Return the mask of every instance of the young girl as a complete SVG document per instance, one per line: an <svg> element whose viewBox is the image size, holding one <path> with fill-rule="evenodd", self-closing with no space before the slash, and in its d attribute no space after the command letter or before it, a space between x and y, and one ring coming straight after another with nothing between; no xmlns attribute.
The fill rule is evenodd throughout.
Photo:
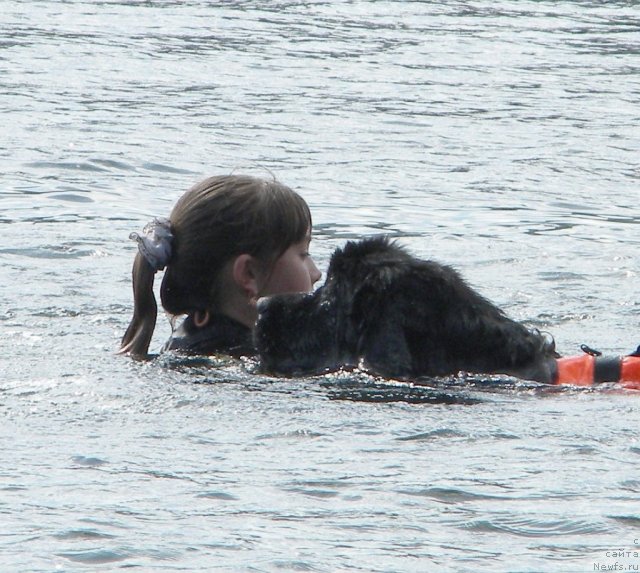
<svg viewBox="0 0 640 573"><path fill-rule="evenodd" d="M178 201L168 219L157 219L145 227L143 235L131 234L140 248L133 265L134 314L121 343L120 352L140 356L146 356L156 323L157 306L153 290L154 274L166 267L160 290L161 302L164 309L172 316L188 315L179 329L175 331L163 349L193 354L225 353L234 356L254 354L251 331L257 317L256 302L259 297L273 294L310 291L321 275L309 254L312 222L308 205L298 194L279 182L238 175L210 177L187 191Z"/></svg>

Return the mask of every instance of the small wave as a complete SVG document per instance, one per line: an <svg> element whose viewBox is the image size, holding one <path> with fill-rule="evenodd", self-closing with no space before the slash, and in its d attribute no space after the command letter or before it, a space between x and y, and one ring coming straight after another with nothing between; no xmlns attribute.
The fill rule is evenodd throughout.
<svg viewBox="0 0 640 573"><path fill-rule="evenodd" d="M107 550L91 550L89 551L81 551L65 552L57 554L59 556L75 562L91 565L107 564L125 560L130 556L127 552L123 552Z"/></svg>
<svg viewBox="0 0 640 573"><path fill-rule="evenodd" d="M73 310L65 308L54 307L42 308L44 309L36 310L33 314L33 316L47 318L76 318L83 315L83 312L77 310Z"/></svg>
<svg viewBox="0 0 640 573"><path fill-rule="evenodd" d="M313 488L297 487L291 487L283 489L289 493L298 493L308 497L311 497L321 499L325 499L337 497L340 495L340 492L334 490L326 489Z"/></svg>
<svg viewBox="0 0 640 573"><path fill-rule="evenodd" d="M408 489L398 490L398 493L418 497L425 497L447 503L451 503L478 500L494 500L509 499L508 497L488 494L478 493L467 491L461 489L453 488L429 487L430 488Z"/></svg>
<svg viewBox="0 0 640 573"><path fill-rule="evenodd" d="M133 165L120 161L108 159L92 159L91 162L110 169L124 171L136 171L136 169Z"/></svg>
<svg viewBox="0 0 640 573"><path fill-rule="evenodd" d="M320 479L318 480L295 480L282 487L283 491L291 493L298 493L310 497L324 499L337 497L341 495L344 490L349 488L352 484L348 480L332 479Z"/></svg>
<svg viewBox="0 0 640 573"><path fill-rule="evenodd" d="M332 400L338 400L379 403L403 402L413 404L475 405L484 401L470 395L463 390L457 390L453 391L408 383L399 382L391 380L382 382L379 378L368 376L364 380L360 374L351 379L344 378L330 382L324 381L323 386L329 390L328 397Z"/></svg>
<svg viewBox="0 0 640 573"><path fill-rule="evenodd" d="M26 491L28 488L24 486L20 485L9 485L1 488L0 487L0 491L12 492L17 491Z"/></svg>
<svg viewBox="0 0 640 573"><path fill-rule="evenodd" d="M48 197L65 201L76 203L94 203L94 200L90 196L74 193L53 193L48 195Z"/></svg>
<svg viewBox="0 0 640 573"><path fill-rule="evenodd" d="M343 489L352 486L348 478L342 479L338 479L327 479L305 480L296 480L291 483L296 487L301 487L332 488Z"/></svg>
<svg viewBox="0 0 640 573"><path fill-rule="evenodd" d="M163 164L145 162L147 163L142 163L142 167L147 170L164 173L184 174L189 175L194 173L191 171Z"/></svg>
<svg viewBox="0 0 640 573"><path fill-rule="evenodd" d="M198 498L216 499L222 501L234 501L238 499L238 498L231 494L225 492L219 491L211 491L207 492L204 492L197 495Z"/></svg>
<svg viewBox="0 0 640 573"><path fill-rule="evenodd" d="M71 458L74 463L80 466L89 467L99 467L108 464L108 461L95 457L87 457L78 455Z"/></svg>
<svg viewBox="0 0 640 573"><path fill-rule="evenodd" d="M36 161L35 161L25 164L28 167L39 169L68 170L77 170L89 172L102 172L109 171L102 166L97 165L89 161L67 162Z"/></svg>
<svg viewBox="0 0 640 573"><path fill-rule="evenodd" d="M304 561L293 560L279 560L274 562L275 569L281 569L287 571L292 571L311 572L322 571L325 569L320 569L309 563Z"/></svg>
<svg viewBox="0 0 640 573"><path fill-rule="evenodd" d="M79 250L67 245L57 245L53 246L32 247L20 248L10 248L0 249L0 255L12 255L21 257L25 257L37 259L76 259L95 255L96 250L83 249Z"/></svg>
<svg viewBox="0 0 640 573"><path fill-rule="evenodd" d="M98 531L94 529L71 529L53 535L56 539L67 540L86 540L107 539L111 539L116 537L115 535Z"/></svg>
<svg viewBox="0 0 640 573"><path fill-rule="evenodd" d="M315 438L322 437L324 434L303 429L298 430L279 432L264 434L257 437L256 440L260 441L265 440L281 439L300 438Z"/></svg>
<svg viewBox="0 0 640 573"><path fill-rule="evenodd" d="M628 490L626 491L640 492L640 480L634 479L632 480L627 480L623 481L620 485L621 489Z"/></svg>
<svg viewBox="0 0 640 573"><path fill-rule="evenodd" d="M525 519L517 517L504 516L485 520L476 520L462 524L459 528L486 533L505 533L516 536L525 537L541 537L575 535L600 534L611 532L612 528L604 524L585 520L555 519L544 520L540 519Z"/></svg>
<svg viewBox="0 0 640 573"><path fill-rule="evenodd" d="M609 518L625 526L629 526L631 527L640 529L640 517L633 515L629 516L609 516Z"/></svg>
<svg viewBox="0 0 640 573"><path fill-rule="evenodd" d="M25 167L32 167L38 169L53 169L57 171L62 170L77 170L93 172L118 171L137 171L136 167L128 163L121 161L109 159L95 158L82 161L36 161L25 163Z"/></svg>
<svg viewBox="0 0 640 573"><path fill-rule="evenodd" d="M397 441L432 441L444 438L446 439L451 438L467 438L466 434L453 430L445 428L435 430L397 438Z"/></svg>

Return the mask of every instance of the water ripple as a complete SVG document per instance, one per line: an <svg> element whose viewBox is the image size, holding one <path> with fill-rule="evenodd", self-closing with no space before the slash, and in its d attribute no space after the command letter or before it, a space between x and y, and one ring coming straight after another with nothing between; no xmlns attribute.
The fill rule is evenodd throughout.
<svg viewBox="0 0 640 573"><path fill-rule="evenodd" d="M489 533L501 533L530 538L581 535L593 535L614 532L613 528L602 522L570 519L554 519L522 518L514 516L499 516L489 519L481 519L463 523L458 527L476 532Z"/></svg>
<svg viewBox="0 0 640 573"><path fill-rule="evenodd" d="M79 466L90 467L99 467L108 464L108 461L95 457L90 457L78 455L71 458L73 462Z"/></svg>
<svg viewBox="0 0 640 573"><path fill-rule="evenodd" d="M453 503L478 500L500 500L509 499L508 497L496 495L479 493L453 488L430 487L428 488L406 489L398 490L398 493L418 497L424 497L429 498L446 503Z"/></svg>
<svg viewBox="0 0 640 573"><path fill-rule="evenodd" d="M425 441L432 441L441 439L460 438L467 438L468 436L461 432L454 430L445 428L436 429L436 430L395 438L399 441L416 441L420 442Z"/></svg>
<svg viewBox="0 0 640 573"><path fill-rule="evenodd" d="M112 539L116 537L115 535L98 531L94 529L70 529L54 535L55 539L66 540L85 540L108 539Z"/></svg>
<svg viewBox="0 0 640 573"><path fill-rule="evenodd" d="M229 493L221 491L209 491L198 494L199 499L200 498L213 499L221 501L237 501L238 499L237 497Z"/></svg>
<svg viewBox="0 0 640 573"><path fill-rule="evenodd" d="M81 550L58 553L58 556L63 557L71 561L81 563L87 565L102 565L126 560L131 557L131 553L124 551L119 551L103 549L98 549L96 550Z"/></svg>
<svg viewBox="0 0 640 573"><path fill-rule="evenodd" d="M450 264L515 317L552 333L562 353L583 343L612 352L631 350L638 323L638 95L637 2L501 0L482 2L236 0L232 2L39 1L2 2L0 50L2 184L0 314L5 343L0 354L2 518L2 567L14 571L85 569L331 571L581 571L594 568L592 557L639 537L636 512L639 408L633 396L608 390L543 387L505 378L393 381L353 372L291 380L262 377L252 365L215 358L175 360L166 355L142 364L114 355L131 315L131 269L134 247L126 237L154 216L168 215L180 194L205 175L244 170L263 175L272 172L307 198L314 216L314 253L324 269L334 248L352 238L383 233L400 239L418 254ZM170 331L161 317L151 345L156 352Z"/></svg>

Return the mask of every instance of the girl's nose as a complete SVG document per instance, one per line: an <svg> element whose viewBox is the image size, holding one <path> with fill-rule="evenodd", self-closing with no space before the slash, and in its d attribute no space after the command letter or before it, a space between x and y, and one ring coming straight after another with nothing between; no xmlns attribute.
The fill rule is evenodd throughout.
<svg viewBox="0 0 640 573"><path fill-rule="evenodd" d="M313 260L311 258L311 270L310 275L312 282L312 284L314 284L321 278L322 274L318 269Z"/></svg>

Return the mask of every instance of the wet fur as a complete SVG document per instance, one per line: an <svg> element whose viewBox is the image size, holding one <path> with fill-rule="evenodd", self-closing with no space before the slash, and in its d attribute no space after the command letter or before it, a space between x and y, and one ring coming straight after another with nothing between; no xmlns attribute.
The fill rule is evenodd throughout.
<svg viewBox="0 0 640 573"><path fill-rule="evenodd" d="M382 376L401 378L444 376L464 372L511 375L546 382L550 380L549 364L555 355L553 341L509 318L498 308L471 288L454 269L430 260L420 260L387 238L372 238L348 243L332 256L324 285L312 294L275 296L260 301L255 341L264 368L272 373L294 375L318 373L344 366L362 366Z"/></svg>

